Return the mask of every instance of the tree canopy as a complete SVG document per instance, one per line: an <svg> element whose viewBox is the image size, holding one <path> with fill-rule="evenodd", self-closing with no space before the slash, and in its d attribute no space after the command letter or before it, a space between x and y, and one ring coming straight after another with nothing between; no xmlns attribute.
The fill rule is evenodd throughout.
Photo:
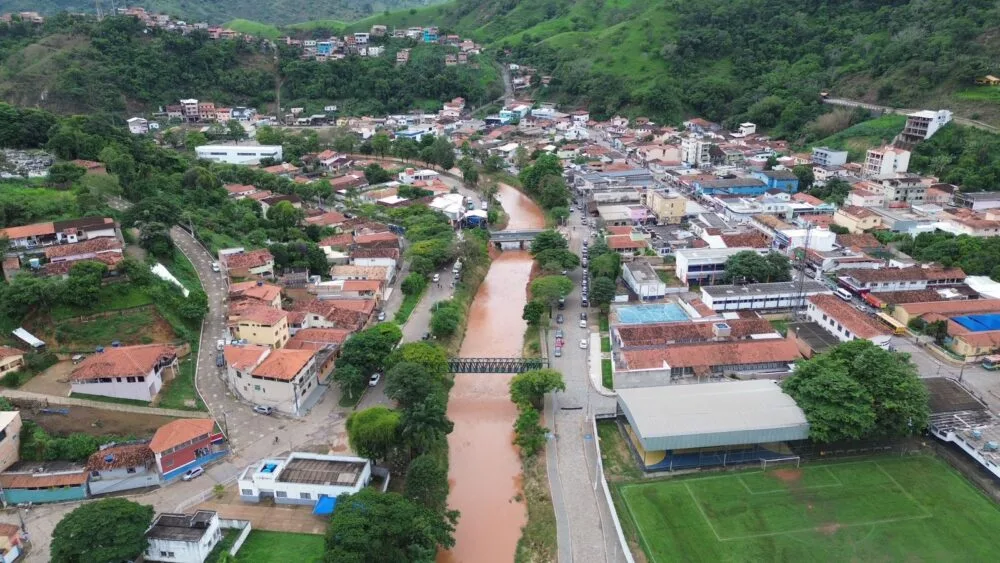
<svg viewBox="0 0 1000 563"><path fill-rule="evenodd" d="M531 282L530 289L532 299L536 299L544 302L551 306L557 303L559 299L568 295L573 288L573 283L568 277L560 275L550 275L536 278Z"/></svg>
<svg viewBox="0 0 1000 563"><path fill-rule="evenodd" d="M52 533L51 560L55 563L101 563L127 561L133 560L147 549L145 532L152 521L154 511L152 506L139 504L123 498L105 498L79 506L60 520Z"/></svg>
<svg viewBox="0 0 1000 563"><path fill-rule="evenodd" d="M783 383L783 389L792 396L805 413L810 425L811 439L822 442L832 442L851 439L894 438L916 434L927 426L929 413L928 392L907 354L886 351L867 340L845 342L826 352L798 362L794 374Z"/></svg>
<svg viewBox="0 0 1000 563"><path fill-rule="evenodd" d="M509 383L511 400L516 403L527 403L538 409L542 409L542 400L545 394L558 390L565 390L565 385L561 373L552 369L538 369L516 374Z"/></svg>
<svg viewBox="0 0 1000 563"><path fill-rule="evenodd" d="M729 283L766 283L786 281L791 280L791 270L790 263L787 257L776 252L772 252L762 255L755 251L747 250L735 254L726 261L724 278Z"/></svg>
<svg viewBox="0 0 1000 563"><path fill-rule="evenodd" d="M351 448L359 455L378 461L386 459L397 445L400 422L400 413L384 406L377 406L351 413L346 421L346 427Z"/></svg>

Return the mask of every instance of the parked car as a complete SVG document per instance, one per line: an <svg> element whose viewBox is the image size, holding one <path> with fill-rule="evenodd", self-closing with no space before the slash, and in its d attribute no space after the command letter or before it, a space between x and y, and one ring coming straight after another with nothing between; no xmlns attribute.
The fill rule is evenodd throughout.
<svg viewBox="0 0 1000 563"><path fill-rule="evenodd" d="M557 329L555 332L555 338L563 338L564 336L562 329Z"/></svg>
<svg viewBox="0 0 1000 563"><path fill-rule="evenodd" d="M425 332L423 336L422 335L422 340L429 340L431 335L430 334L429 332Z"/></svg>
<svg viewBox="0 0 1000 563"><path fill-rule="evenodd" d="M436 283L437 282L439 282L440 278L440 274L436 273L435 273L432 278L432 281Z"/></svg>
<svg viewBox="0 0 1000 563"><path fill-rule="evenodd" d="M580 348L583 349L587 349L588 345L587 344L587 339L581 339L579 345Z"/></svg>
<svg viewBox="0 0 1000 563"><path fill-rule="evenodd" d="M369 382L369 386L373 387L377 385L379 383L382 374L380 372L376 372L370 377Z"/></svg>
<svg viewBox="0 0 1000 563"><path fill-rule="evenodd" d="M182 481L188 481L192 480L205 473L204 468L200 467L196 467L184 473L182 477Z"/></svg>
<svg viewBox="0 0 1000 563"><path fill-rule="evenodd" d="M252 408L254 412L259 414L270 415L273 413L273 408L269 406L260 405L256 405Z"/></svg>
<svg viewBox="0 0 1000 563"><path fill-rule="evenodd" d="M583 320L587 320L587 313L585 312L581 312L580 315L580 319Z"/></svg>
<svg viewBox="0 0 1000 563"><path fill-rule="evenodd" d="M588 328L588 324L586 320L581 319L579 322L579 327L584 329Z"/></svg>
<svg viewBox="0 0 1000 563"><path fill-rule="evenodd" d="M212 267L213 272L219 272L221 271L220 264L217 262L213 262L211 267Z"/></svg>
<svg viewBox="0 0 1000 563"><path fill-rule="evenodd" d="M564 322L564 318L562 314L557 314L556 318L556 322L559 324L561 324Z"/></svg>
<svg viewBox="0 0 1000 563"><path fill-rule="evenodd" d="M584 297L581 301L581 305L584 307L589 307L589 301L585 298Z"/></svg>
<svg viewBox="0 0 1000 563"><path fill-rule="evenodd" d="M562 353L562 348L558 346L557 345L554 349L553 353L554 357L561 357Z"/></svg>
<svg viewBox="0 0 1000 563"><path fill-rule="evenodd" d="M217 367L224 367L225 365L225 360L223 354L217 354L216 357L216 363Z"/></svg>
<svg viewBox="0 0 1000 563"><path fill-rule="evenodd" d="M378 321L380 321L381 322L386 320L386 314L384 311L380 311L378 315Z"/></svg>
<svg viewBox="0 0 1000 563"><path fill-rule="evenodd" d="M217 346L216 346L218 351L222 351L225 347L226 343L225 339L218 339L217 342Z"/></svg>

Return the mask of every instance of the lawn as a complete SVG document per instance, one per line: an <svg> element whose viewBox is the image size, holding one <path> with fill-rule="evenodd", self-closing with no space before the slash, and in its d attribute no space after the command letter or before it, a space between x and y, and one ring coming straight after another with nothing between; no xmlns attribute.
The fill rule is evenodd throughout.
<svg viewBox="0 0 1000 563"><path fill-rule="evenodd" d="M194 374L198 348L195 346L187 357L178 359L179 366L176 377L165 384L159 395L158 407L185 410L205 410L205 406L198 395L194 382ZM214 358L208 353L201 361L214 362Z"/></svg>
<svg viewBox="0 0 1000 563"><path fill-rule="evenodd" d="M147 331L156 321L156 315L155 311L147 309L124 314L95 319L88 322L64 321L55 323L55 336L61 346L76 349L101 345L109 347L114 340L119 340L125 345L153 343L153 339L147 336Z"/></svg>
<svg viewBox="0 0 1000 563"><path fill-rule="evenodd" d="M291 560L297 563L318 563L322 561L325 549L325 536L319 535L252 530L237 554L237 560L258 563L284 563Z"/></svg>
<svg viewBox="0 0 1000 563"><path fill-rule="evenodd" d="M957 99L972 101L1000 103L1000 87L983 85L965 89L958 91L954 94Z"/></svg>
<svg viewBox="0 0 1000 563"><path fill-rule="evenodd" d="M408 294L404 296L399 309L394 316L393 320L401 326L406 324L413 311L419 303L426 289L426 287L417 294Z"/></svg>
<svg viewBox="0 0 1000 563"><path fill-rule="evenodd" d="M611 344L610 337L601 337L601 352L611 352Z"/></svg>
<svg viewBox="0 0 1000 563"><path fill-rule="evenodd" d="M602 383L604 387L610 390L614 389L612 360L608 359L602 359Z"/></svg>
<svg viewBox="0 0 1000 563"><path fill-rule="evenodd" d="M82 307L78 307L62 304L52 308L50 315L56 321L112 310L126 309L151 304L153 300L144 288L134 286L128 283L111 283L101 287L97 300Z"/></svg>
<svg viewBox="0 0 1000 563"><path fill-rule="evenodd" d="M849 151L849 157L851 161L863 160L866 150L879 145L894 138L902 130L906 120L906 115L887 114L876 118L858 123L844 130L816 142L813 146L826 146L836 149Z"/></svg>
<svg viewBox="0 0 1000 563"><path fill-rule="evenodd" d="M1000 508L940 460L928 456L906 458L882 457L863 461L778 467L764 472L758 470L640 483L615 484L620 514L632 535L639 533L639 542L650 563L682 560L689 561L982 561L995 559L993 531L1000 527Z"/></svg>

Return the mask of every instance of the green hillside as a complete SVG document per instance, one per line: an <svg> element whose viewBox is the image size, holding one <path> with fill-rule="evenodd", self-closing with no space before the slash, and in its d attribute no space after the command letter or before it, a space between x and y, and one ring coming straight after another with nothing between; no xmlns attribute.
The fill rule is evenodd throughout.
<svg viewBox="0 0 1000 563"><path fill-rule="evenodd" d="M276 24L290 24L307 20L336 18L347 22L389 10L398 10L413 6L420 7L435 3L435 0L204 0L135 0L115 4L142 7L151 12L167 13L189 21L204 21L217 24L240 18ZM1 12L36 11L45 14L52 14L62 11L78 13L94 13L96 3L92 0L4 0L0 5ZM111 11L111 1L102 0L104 11Z"/></svg>

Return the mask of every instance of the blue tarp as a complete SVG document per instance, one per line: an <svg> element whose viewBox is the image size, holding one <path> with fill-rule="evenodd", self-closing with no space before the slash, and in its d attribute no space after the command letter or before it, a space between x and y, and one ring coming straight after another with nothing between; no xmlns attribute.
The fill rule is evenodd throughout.
<svg viewBox="0 0 1000 563"><path fill-rule="evenodd" d="M1000 314L980 314L976 315L971 315L955 317L952 318L953 321L973 332L980 332L985 331L1000 330Z"/></svg>
<svg viewBox="0 0 1000 563"><path fill-rule="evenodd" d="M323 495L322 494L314 507L313 513L317 515L329 515L333 513L337 502L337 498Z"/></svg>

